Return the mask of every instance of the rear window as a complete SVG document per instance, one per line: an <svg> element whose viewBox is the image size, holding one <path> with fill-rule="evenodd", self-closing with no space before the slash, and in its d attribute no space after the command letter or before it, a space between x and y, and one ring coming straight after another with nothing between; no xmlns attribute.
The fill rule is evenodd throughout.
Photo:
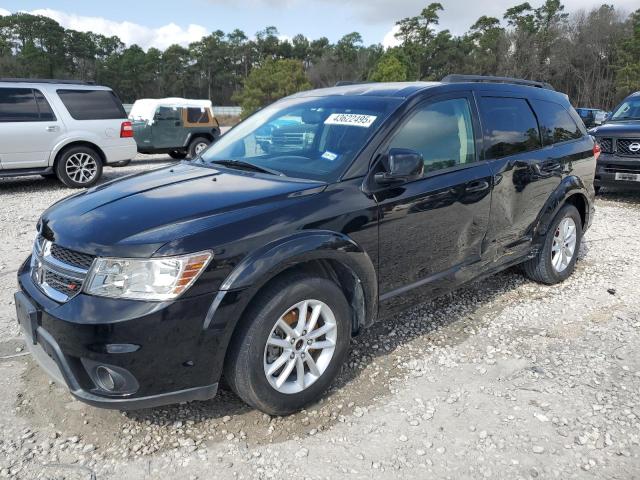
<svg viewBox="0 0 640 480"><path fill-rule="evenodd" d="M0 122L27 122L50 121L55 120L55 116L48 103L40 91L29 88L0 88Z"/></svg>
<svg viewBox="0 0 640 480"><path fill-rule="evenodd" d="M520 98L494 97L482 97L481 102L481 109L484 132L485 150L485 158L499 158L534 150L541 148L540 135L536 118L527 101Z"/></svg>
<svg viewBox="0 0 640 480"><path fill-rule="evenodd" d="M114 92L107 90L82 90L62 89L56 91L72 118L79 120L94 120L123 119L128 118L122 104Z"/></svg>
<svg viewBox="0 0 640 480"><path fill-rule="evenodd" d="M208 124L210 121L208 109L204 108L200 108L189 107L187 110L187 122L192 123Z"/></svg>
<svg viewBox="0 0 640 480"><path fill-rule="evenodd" d="M544 145L550 145L581 138L583 133L568 111L561 105L554 102L539 100L532 100L533 106L538 116ZM593 117L593 111L588 111L589 115Z"/></svg>

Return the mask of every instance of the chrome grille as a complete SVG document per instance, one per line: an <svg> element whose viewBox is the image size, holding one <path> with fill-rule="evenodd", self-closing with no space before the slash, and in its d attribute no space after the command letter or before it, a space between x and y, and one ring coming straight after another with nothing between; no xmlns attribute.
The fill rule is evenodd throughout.
<svg viewBox="0 0 640 480"><path fill-rule="evenodd" d="M43 293L57 302L66 302L78 294L81 290L91 264L93 260L92 256L70 250L54 244L38 235L35 242L31 262L31 275L34 282Z"/></svg>
<svg viewBox="0 0 640 480"><path fill-rule="evenodd" d="M613 143L612 138L598 138L597 140L600 146L603 153L613 153Z"/></svg>
<svg viewBox="0 0 640 480"><path fill-rule="evenodd" d="M640 157L640 139L617 139L616 146L617 153L620 155L629 156L636 156Z"/></svg>
<svg viewBox="0 0 640 480"><path fill-rule="evenodd" d="M52 243L51 248L51 255L59 261L84 269L89 269L93 261L94 256L74 251Z"/></svg>

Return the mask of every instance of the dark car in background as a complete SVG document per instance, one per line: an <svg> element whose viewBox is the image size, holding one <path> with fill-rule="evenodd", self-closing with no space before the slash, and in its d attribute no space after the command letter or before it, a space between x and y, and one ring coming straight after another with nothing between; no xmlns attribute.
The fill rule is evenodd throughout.
<svg viewBox="0 0 640 480"><path fill-rule="evenodd" d="M598 161L595 183L597 191L603 186L631 188L635 189L640 188L640 92L636 92L624 99L612 112L606 123L589 131L597 139L602 151Z"/></svg>
<svg viewBox="0 0 640 480"><path fill-rule="evenodd" d="M361 84L302 92L276 102L242 121L194 160L124 178L65 199L49 208L39 220L33 251L18 271L17 316L34 358L80 400L100 407L132 409L214 397L221 378L248 404L270 414L288 414L318 400L343 367L352 337L376 321L478 278L518 264L533 280L552 285L566 280L574 271L582 236L592 222L596 145L565 96L537 82L491 77L448 76L441 82ZM263 149L258 138L281 127L314 135L310 141L287 143L287 148Z"/></svg>
<svg viewBox="0 0 640 480"><path fill-rule="evenodd" d="M584 123L585 127L590 128L600 125L605 122L608 114L605 110L590 108L585 108L577 107L576 111Z"/></svg>

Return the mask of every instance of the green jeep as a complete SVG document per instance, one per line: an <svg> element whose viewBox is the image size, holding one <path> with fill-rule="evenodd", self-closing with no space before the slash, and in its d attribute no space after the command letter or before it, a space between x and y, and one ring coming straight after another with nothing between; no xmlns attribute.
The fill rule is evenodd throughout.
<svg viewBox="0 0 640 480"><path fill-rule="evenodd" d="M134 104L129 115L133 125L134 136L139 153L148 154L168 153L172 158L182 159L188 156L193 159L198 155L220 136L220 127L213 113L210 100L193 100L174 98L166 99L147 99L137 100Z"/></svg>

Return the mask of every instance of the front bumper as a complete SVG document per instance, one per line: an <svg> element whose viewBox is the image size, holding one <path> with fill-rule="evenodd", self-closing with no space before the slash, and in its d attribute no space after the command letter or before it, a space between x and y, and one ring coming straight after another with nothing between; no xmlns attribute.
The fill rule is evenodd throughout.
<svg viewBox="0 0 640 480"><path fill-rule="evenodd" d="M215 397L228 341L227 324L219 318L224 315L224 308L219 309L216 321L204 324L213 299L209 294L163 303L110 299L81 294L62 304L57 303L45 296L33 282L29 273L29 258L18 272L19 291L15 295L18 318L28 346L34 358L53 379L66 385L76 398L94 406L119 409L138 409L194 400L205 400ZM97 377L96 370L100 365L121 373L127 380L126 388L107 391Z"/></svg>
<svg viewBox="0 0 640 480"><path fill-rule="evenodd" d="M603 186L612 186L636 189L640 189L640 181L633 181L616 179L616 173L621 173L640 174L640 157L626 157L608 153L602 153L598 159L594 184L596 187Z"/></svg>

